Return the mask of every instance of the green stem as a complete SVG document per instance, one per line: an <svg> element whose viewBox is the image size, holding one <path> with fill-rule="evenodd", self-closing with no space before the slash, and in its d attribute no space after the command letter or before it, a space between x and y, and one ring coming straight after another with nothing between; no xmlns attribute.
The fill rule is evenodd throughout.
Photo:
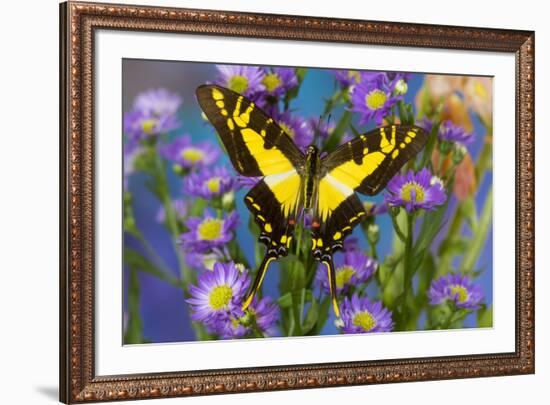
<svg viewBox="0 0 550 405"><path fill-rule="evenodd" d="M143 343L142 328L142 321L140 315L139 305L140 297L140 284L137 269L131 266L129 270L130 270L128 286L127 306L128 310L128 324L124 339L124 344L134 344Z"/></svg>
<svg viewBox="0 0 550 405"><path fill-rule="evenodd" d="M492 195L492 189L488 192L476 230L472 238L469 249L465 253L461 267L461 272L465 274L474 271L474 267L481 252L484 246L484 243L487 237L492 221L492 206L493 202Z"/></svg>
<svg viewBox="0 0 550 405"><path fill-rule="evenodd" d="M407 300L410 294L412 287L412 279L414 274L413 263L413 242L414 234L413 236L414 228L414 213L407 213L407 236L406 234L403 262L403 291L401 301L400 319L401 318L400 326L403 330L407 330L407 322L409 313L407 305Z"/></svg>
<svg viewBox="0 0 550 405"><path fill-rule="evenodd" d="M397 215L393 215L390 211L390 216L392 220L394 228L395 231L397 235L402 242L405 242L407 238L403 232L402 231L397 221L396 216Z"/></svg>
<svg viewBox="0 0 550 405"><path fill-rule="evenodd" d="M166 223L171 234L173 247L177 257L181 277L184 283L185 289L192 281L192 275L189 268L186 266L183 255L177 243L177 240L180 235L180 232L177 221L177 216L172 204L166 173L165 166L159 154L155 152L155 166L156 176L158 183L158 195L162 202L165 210Z"/></svg>
<svg viewBox="0 0 550 405"><path fill-rule="evenodd" d="M168 276L171 276L172 274L168 267L163 260L154 249L151 245L144 237L139 231L138 233L134 235L142 245L144 247L145 251L153 261L155 266Z"/></svg>

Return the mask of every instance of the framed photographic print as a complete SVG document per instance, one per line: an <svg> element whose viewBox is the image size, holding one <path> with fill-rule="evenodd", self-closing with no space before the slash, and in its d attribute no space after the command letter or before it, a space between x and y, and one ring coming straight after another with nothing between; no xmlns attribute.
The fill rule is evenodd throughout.
<svg viewBox="0 0 550 405"><path fill-rule="evenodd" d="M69 2L61 5L61 139L61 352L60 399L66 403L505 375L534 373L534 32L137 6Z"/></svg>

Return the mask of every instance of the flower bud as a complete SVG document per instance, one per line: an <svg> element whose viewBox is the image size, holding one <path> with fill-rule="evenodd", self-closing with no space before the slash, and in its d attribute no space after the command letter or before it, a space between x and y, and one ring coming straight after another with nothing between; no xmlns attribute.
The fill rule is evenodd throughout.
<svg viewBox="0 0 550 405"><path fill-rule="evenodd" d="M378 225L373 223L368 226L367 231L367 238L368 240L371 245L375 245L378 243L380 234Z"/></svg>
<svg viewBox="0 0 550 405"><path fill-rule="evenodd" d="M408 90L408 86L405 80L401 79L397 81L394 88L396 96L397 95L402 95L406 94Z"/></svg>
<svg viewBox="0 0 550 405"><path fill-rule="evenodd" d="M462 161L467 153L467 149L466 148L463 144L457 143L456 143L453 149L452 159L454 164L457 165L462 162Z"/></svg>
<svg viewBox="0 0 550 405"><path fill-rule="evenodd" d="M233 190L232 190L224 194L223 194L223 195L221 200L223 209L228 210L229 210L233 207L235 199L235 194Z"/></svg>

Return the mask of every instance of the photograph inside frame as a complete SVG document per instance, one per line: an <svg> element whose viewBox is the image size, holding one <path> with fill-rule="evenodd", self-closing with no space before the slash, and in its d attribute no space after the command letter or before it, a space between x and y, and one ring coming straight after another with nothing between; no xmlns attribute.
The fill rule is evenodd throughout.
<svg viewBox="0 0 550 405"><path fill-rule="evenodd" d="M153 343L436 330L492 327L493 299L493 169L492 165L493 107L491 77L280 66L264 66L126 59L122 62L123 222L123 318L124 344Z"/></svg>

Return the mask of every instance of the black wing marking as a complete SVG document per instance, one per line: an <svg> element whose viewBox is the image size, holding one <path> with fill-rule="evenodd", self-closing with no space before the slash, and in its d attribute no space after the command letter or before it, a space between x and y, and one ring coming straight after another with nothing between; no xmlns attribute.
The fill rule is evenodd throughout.
<svg viewBox="0 0 550 405"><path fill-rule="evenodd" d="M342 145L322 160L323 173L328 174L350 189L366 195L374 195L384 188L389 180L399 171L401 167L418 153L424 146L428 138L428 133L423 129L416 126L391 125L378 128L362 135Z"/></svg>
<svg viewBox="0 0 550 405"><path fill-rule="evenodd" d="M218 133L228 153L234 167L241 175L259 177L288 171L294 168L301 168L304 163L304 156L291 139L276 122L247 98L226 88L213 85L202 85L197 88L196 93L199 104L203 111Z"/></svg>

